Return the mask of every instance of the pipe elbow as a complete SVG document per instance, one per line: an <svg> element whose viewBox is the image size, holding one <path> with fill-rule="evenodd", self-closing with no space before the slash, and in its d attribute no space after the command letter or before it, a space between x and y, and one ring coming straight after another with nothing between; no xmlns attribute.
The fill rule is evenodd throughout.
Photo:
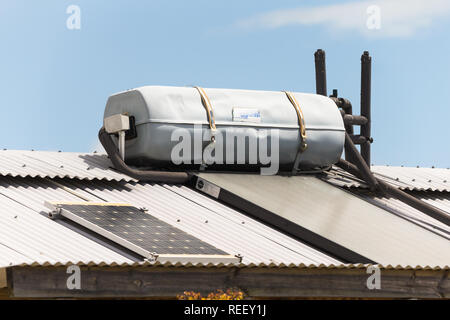
<svg viewBox="0 0 450 320"><path fill-rule="evenodd" d="M121 157L118 150L111 137L106 131L103 126L99 131L98 136L101 143L108 155L115 169L127 175L140 181L160 183L183 184L189 181L191 177L188 173L184 172L171 172L151 170L141 170L132 168L127 165Z"/></svg>

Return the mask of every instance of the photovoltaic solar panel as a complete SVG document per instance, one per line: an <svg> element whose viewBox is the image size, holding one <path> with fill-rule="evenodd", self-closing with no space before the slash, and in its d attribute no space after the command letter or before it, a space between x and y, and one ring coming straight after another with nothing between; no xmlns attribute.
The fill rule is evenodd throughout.
<svg viewBox="0 0 450 320"><path fill-rule="evenodd" d="M161 220L142 210L130 205L124 204L100 203L75 203L53 202L46 205L57 210L59 214L87 228L100 234L105 237L122 245L133 251L146 257L165 255L179 255L214 256L231 257L225 252L177 228Z"/></svg>

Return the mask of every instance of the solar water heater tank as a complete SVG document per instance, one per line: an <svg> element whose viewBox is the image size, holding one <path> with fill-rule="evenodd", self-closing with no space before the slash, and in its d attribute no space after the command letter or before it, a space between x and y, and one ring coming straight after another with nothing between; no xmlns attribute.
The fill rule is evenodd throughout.
<svg viewBox="0 0 450 320"><path fill-rule="evenodd" d="M216 155L215 162L208 165L227 168L242 167L255 168L265 165L263 147L267 146L267 155L278 150L278 158L280 169L291 169L296 162L298 169L324 168L338 162L344 147L345 131L342 117L336 105L330 98L315 94L291 92L224 89L216 89L192 87L145 86L115 94L109 97L104 114L104 119L120 114L132 119L125 144L125 161L129 164L148 167L170 167L176 165L180 166L179 159L174 160L174 155L181 155L184 160L181 166L197 165L205 162L205 149L213 147L224 150L222 156L217 150L210 154ZM182 139L190 140L184 142L184 146L192 147L179 152ZM245 145L244 153L240 148Z"/></svg>

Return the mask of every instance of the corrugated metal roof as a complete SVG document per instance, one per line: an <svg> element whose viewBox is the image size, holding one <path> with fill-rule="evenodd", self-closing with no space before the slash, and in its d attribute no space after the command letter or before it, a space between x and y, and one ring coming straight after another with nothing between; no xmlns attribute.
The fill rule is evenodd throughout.
<svg viewBox="0 0 450 320"><path fill-rule="evenodd" d="M0 150L0 176L25 177L71 178L91 180L96 179L103 179L109 181L135 181L135 179L114 170L111 163L106 154L96 153L84 153L41 151L11 150ZM371 168L377 177L406 190L435 191L450 192L450 169L388 166L372 166ZM327 179L337 185L345 187L366 187L364 183L335 166Z"/></svg>
<svg viewBox="0 0 450 320"><path fill-rule="evenodd" d="M295 176L291 177L250 175L242 174L213 174L203 173L200 177L254 204L334 242L379 263L386 264L418 264L447 265L450 261L450 243L447 239L375 206L341 189L335 187L312 176Z"/></svg>
<svg viewBox="0 0 450 320"><path fill-rule="evenodd" d="M429 191L450 192L450 169L434 168L398 167L397 166L371 166L371 169L374 173L376 177L397 187L404 190L417 191ZM325 179L334 184L343 187L351 188L352 187L358 187L367 188L366 184L360 180L352 176L341 169L334 166Z"/></svg>
<svg viewBox="0 0 450 320"><path fill-rule="evenodd" d="M387 197L375 196L369 193L362 193L357 189L352 191L357 195L361 196L368 201L401 217L411 222L421 226L450 240L450 227L395 198ZM444 193L439 196L427 196L426 198L421 194L417 194L416 197L447 212L450 212L450 194Z"/></svg>
<svg viewBox="0 0 450 320"><path fill-rule="evenodd" d="M372 166L372 170L377 177L403 190L408 191L415 197L428 203L446 212L450 215L450 193L443 187L442 183L446 183L446 175L450 177L450 170L446 169L426 168L414 168L379 166ZM412 222L448 238L450 228L436 219L432 218L395 198L377 196L365 190L369 189L365 183L339 168L334 168L321 179L339 187L347 188L356 195L360 196L374 204L395 213L400 216ZM423 191L426 190L435 190L439 185L441 191ZM411 180L411 184L403 183L407 180ZM438 181L443 181L440 185ZM390 178L388 174L392 175Z"/></svg>
<svg viewBox="0 0 450 320"><path fill-rule="evenodd" d="M446 193L430 192L422 192L420 193L415 193L414 195L424 201L446 212L450 215L450 194Z"/></svg>
<svg viewBox="0 0 450 320"><path fill-rule="evenodd" d="M146 267L150 268L157 267L193 268L243 268L247 269L252 268L273 268L280 269L282 268L295 269L366 269L371 266L374 266L384 270L432 270L437 271L450 269L450 265L442 266L427 266L393 265L371 264L306 264L302 263L298 264L293 263L289 264L280 263L280 264L273 263L267 264L263 263L257 264L252 263L248 264L241 263L239 264L227 264L221 263L217 264L209 263L176 263L166 262L162 263L158 262L146 262L122 263L123 264L112 263L109 264L104 262L99 263L93 262L80 262L58 263L53 264L48 262L42 263L35 262L16 265L19 267L67 267L71 265L74 265L90 267L102 267L111 268L116 267L123 268L136 267L134 268Z"/></svg>
<svg viewBox="0 0 450 320"><path fill-rule="evenodd" d="M120 201L149 208L157 217L231 253L243 254L245 264L300 263L333 265L338 261L241 213L186 187L137 183L133 179L110 168L110 161L105 154L30 151L0 150L0 229L0 266L21 263L54 263L73 261L89 261L109 263L131 263L136 260L111 249L107 245L90 240L85 234L71 230L43 216L46 209L43 205L44 200L58 200L81 201L80 197L97 201ZM447 186L450 176L450 169L413 168L373 166L378 177L407 190L430 190L450 192ZM378 205L391 211L395 211L405 218L444 237L448 236L449 228L394 199L377 198ZM364 183L335 167L327 180L336 186L365 188ZM450 213L450 198L444 194L419 192L415 195ZM64 190L56 186L55 181L71 189ZM437 264L430 260L427 264ZM430 247L430 253L435 249Z"/></svg>
<svg viewBox="0 0 450 320"><path fill-rule="evenodd" d="M0 175L16 177L26 177L73 178L90 180L95 179L102 179L110 181L130 181L135 180L128 176L111 169L112 165L106 154L90 153L57 152L47 151L33 151L11 150L0 150Z"/></svg>
<svg viewBox="0 0 450 320"><path fill-rule="evenodd" d="M0 150L0 176L25 177L71 178L91 180L96 179L111 181L136 181L136 180L111 168L112 165L106 154L96 153L84 153L41 151L11 150ZM377 177L401 188L407 190L450 192L450 169L385 166L372 166L371 168ZM327 179L334 184L344 187L366 187L365 183L334 166Z"/></svg>
<svg viewBox="0 0 450 320"><path fill-rule="evenodd" d="M24 263L28 264L37 263L33 261L33 260L17 251L3 244L0 244L0 267L15 265L20 263Z"/></svg>
<svg viewBox="0 0 450 320"><path fill-rule="evenodd" d="M0 181L0 206L8 209L2 211L1 215L8 216L18 213L22 221L26 219L34 221L27 224L23 222L14 230L7 231L0 241L15 249L20 248L31 260L56 262L73 261L90 259L101 261L111 261L119 263L131 261L102 247L49 219L40 214L49 211L44 206L44 200L81 201L75 194L93 201L123 202L150 209L148 213L231 254L242 254L244 263L312 263L339 264L340 262L308 246L254 220L237 211L218 203L183 186L178 186L97 180L87 181L83 180L55 179L59 184L70 188L71 193L57 187L49 180L38 178L20 178L2 177ZM0 227L4 228L4 224L0 222ZM13 208L5 207L14 204ZM14 263L22 263L15 259Z"/></svg>
<svg viewBox="0 0 450 320"><path fill-rule="evenodd" d="M76 200L74 196L60 190L54 189L50 186L39 186L35 184L36 192L30 192L30 187L26 184L11 184L11 178L1 178L0 183L0 257L0 266L6 266L31 261L43 262L48 261L52 263L72 261L106 261L110 263L115 261L126 262L134 262L125 257L59 224L40 214L44 207L37 204L39 196L39 190L45 190L54 196L68 200Z"/></svg>

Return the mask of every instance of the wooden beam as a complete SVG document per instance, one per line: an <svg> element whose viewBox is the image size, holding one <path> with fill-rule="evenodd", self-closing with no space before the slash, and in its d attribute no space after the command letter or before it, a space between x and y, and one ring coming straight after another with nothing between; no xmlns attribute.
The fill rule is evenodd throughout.
<svg viewBox="0 0 450 320"><path fill-rule="evenodd" d="M0 268L0 300L8 299L10 295L10 291L8 287L8 278L7 274L8 270L7 268Z"/></svg>
<svg viewBox="0 0 450 320"><path fill-rule="evenodd" d="M0 289L3 288L7 287L7 283L6 268L0 268Z"/></svg>
<svg viewBox="0 0 450 320"><path fill-rule="evenodd" d="M253 298L295 298L318 297L353 298L450 298L450 282L447 270L407 270L381 269L381 289L368 289L366 283L369 276L364 268L280 268L258 267L249 268L235 267L169 267L157 266L123 267L95 267L81 266L81 289L68 290L66 282L69 276L66 267L12 267L11 287L12 297L31 298L53 298L57 297L84 298L93 297L174 298L185 291L193 291L205 294L220 289L236 288Z"/></svg>

